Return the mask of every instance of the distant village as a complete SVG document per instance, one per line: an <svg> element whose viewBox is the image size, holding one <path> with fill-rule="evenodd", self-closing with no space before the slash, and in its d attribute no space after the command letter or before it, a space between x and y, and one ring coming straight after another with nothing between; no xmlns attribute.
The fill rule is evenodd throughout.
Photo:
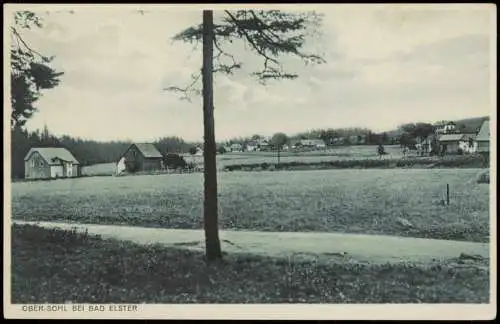
<svg viewBox="0 0 500 324"><path fill-rule="evenodd" d="M489 120L485 120L480 123L478 127L466 129L459 129L454 121L442 121L434 124L433 130L427 134L421 135L416 132L407 137L408 133L397 134L391 136L386 133L378 134L365 134L357 135L332 137L328 139L315 138L311 139L290 139L283 145L279 148L284 151L323 150L329 147L347 145L399 145L406 147L410 150L416 150L418 155L441 154L468 154L489 151ZM240 152L271 151L276 150L272 137L261 137L257 138L238 141L231 141L223 145L220 153L229 152ZM203 155L202 147L198 145L196 155Z"/></svg>
<svg viewBox="0 0 500 324"><path fill-rule="evenodd" d="M488 153L490 149L490 126L489 119L478 119L477 124L467 127L458 127L456 122L448 121L443 121L433 125L421 123L405 125L399 133L391 133L375 134L371 133L346 136L336 136L335 132L323 131L315 134L318 138L302 138L308 135L301 135L297 138L289 138L281 132L281 143L277 143L275 138L256 135L249 139L233 140L218 145L217 154L251 152L281 151L302 152L332 149L336 146L357 145L399 145L404 152L414 151L417 156L473 154L478 153ZM44 179L74 177L81 176L81 168L83 163L76 158L70 148L46 145L42 147L30 147L24 156L24 179ZM157 144L151 143L132 143L127 145L114 161L118 173L158 170L168 168L184 168L189 166L181 154L169 153L167 149L159 150ZM193 156L203 156L203 150L202 145L192 145L186 153Z"/></svg>

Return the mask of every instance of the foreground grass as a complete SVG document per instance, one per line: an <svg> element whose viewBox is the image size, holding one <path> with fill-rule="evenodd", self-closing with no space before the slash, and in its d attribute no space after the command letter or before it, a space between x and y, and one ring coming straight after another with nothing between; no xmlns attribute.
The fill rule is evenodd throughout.
<svg viewBox="0 0 500 324"><path fill-rule="evenodd" d="M484 170L463 169L459 170L449 169L409 170L331 170L276 172L241 172L219 173L219 222L221 229L239 230L306 232L310 231L378 234L485 242L489 242L489 186L477 183L478 174ZM12 183L12 214L14 219L30 221L66 221L97 224L110 224L185 229L203 229L202 211L203 193L203 174L173 174L169 175L122 177L99 177L28 183ZM450 205L442 205L446 191L446 184L450 184Z"/></svg>
<svg viewBox="0 0 500 324"><path fill-rule="evenodd" d="M324 260L274 259L267 257L236 255L225 255L225 262L208 266L199 252L155 246L144 246L55 229L46 229L30 225L12 225L12 303L62 303L70 301L76 303L238 303L487 303L489 299L489 281L488 260L469 262L453 260L431 264L397 264L375 265L341 263Z"/></svg>

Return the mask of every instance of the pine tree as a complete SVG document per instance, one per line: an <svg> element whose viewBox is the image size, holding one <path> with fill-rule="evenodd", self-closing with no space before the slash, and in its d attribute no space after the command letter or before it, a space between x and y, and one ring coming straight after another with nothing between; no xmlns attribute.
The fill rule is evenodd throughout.
<svg viewBox="0 0 500 324"><path fill-rule="evenodd" d="M164 90L180 92L183 99L189 100L192 94L203 94L204 134L204 219L207 261L222 260L222 255L218 233L217 189L215 133L214 126L213 84L212 73L232 74L243 65L237 58L226 50L224 46L240 40L246 43L250 49L264 60L262 70L251 73L263 84L270 80L298 78L297 74L285 71L279 59L285 55L295 56L308 63L325 63L324 59L318 55L306 53L302 50L307 33L311 27L317 28L321 22L320 16L314 12L300 13L289 13L278 10L259 11L253 10L224 11L224 16L220 22L214 23L212 10L204 10L202 24L190 27L175 36L175 40L190 42L203 42L203 66L201 74L193 74L191 83L186 87L171 86ZM196 86L201 77L203 86L201 92Z"/></svg>

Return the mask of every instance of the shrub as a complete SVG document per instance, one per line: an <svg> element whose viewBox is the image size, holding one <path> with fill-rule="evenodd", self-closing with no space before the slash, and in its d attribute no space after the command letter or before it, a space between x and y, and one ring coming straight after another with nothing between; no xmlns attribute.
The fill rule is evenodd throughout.
<svg viewBox="0 0 500 324"><path fill-rule="evenodd" d="M490 183L490 179L489 170L488 171L482 172L479 175L477 181L477 183L482 184L488 184Z"/></svg>
<svg viewBox="0 0 500 324"><path fill-rule="evenodd" d="M176 169L181 168L183 169L187 167L187 164L184 158L178 154L172 153L168 153L165 157L163 161L165 166L166 167L170 169Z"/></svg>
<svg viewBox="0 0 500 324"><path fill-rule="evenodd" d="M36 242L40 244L49 243L53 243L62 244L67 247L78 245L88 242L90 240L99 240L102 238L97 235L89 235L88 231L82 232L77 231L75 227L70 230L66 230L59 228L51 228L47 229L34 225L24 225L12 224L13 231L23 230L25 234L31 241Z"/></svg>

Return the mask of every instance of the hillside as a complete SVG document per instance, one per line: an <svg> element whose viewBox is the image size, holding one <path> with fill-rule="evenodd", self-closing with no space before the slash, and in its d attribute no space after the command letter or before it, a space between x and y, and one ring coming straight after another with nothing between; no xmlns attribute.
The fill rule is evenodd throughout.
<svg viewBox="0 0 500 324"><path fill-rule="evenodd" d="M489 120L489 116L485 116L481 117L476 117L463 119L454 121L457 125L457 129L464 133L477 133L482 124L484 120Z"/></svg>
<svg viewBox="0 0 500 324"><path fill-rule="evenodd" d="M465 133L477 133L482 124L484 120L488 120L491 118L488 116L484 116L480 117L476 117L466 118L458 120L451 120L457 124L457 128L460 132ZM399 136L404 132L400 129L394 129L386 132L389 137L397 137Z"/></svg>

